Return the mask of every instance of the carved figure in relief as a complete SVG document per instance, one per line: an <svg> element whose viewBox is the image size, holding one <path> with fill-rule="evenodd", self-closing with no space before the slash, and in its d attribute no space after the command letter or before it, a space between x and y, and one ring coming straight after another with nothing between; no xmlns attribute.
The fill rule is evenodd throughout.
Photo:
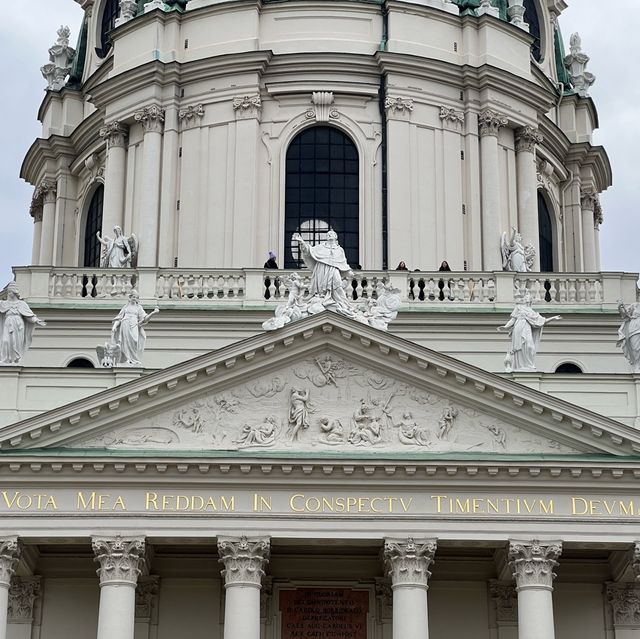
<svg viewBox="0 0 640 639"><path fill-rule="evenodd" d="M530 371L535 370L535 357L539 346L543 328L546 323L555 320L560 320L562 316L556 316L545 318L531 308L532 300L530 292L526 291L521 302L517 304L507 324L498 328L498 330L508 330L511 337L511 364L514 371Z"/></svg>
<svg viewBox="0 0 640 639"><path fill-rule="evenodd" d="M354 445L373 445L382 441L382 429L381 418L375 413L376 405L375 401L369 402L362 398L360 406L354 414L353 419L354 424L348 438L348 442Z"/></svg>
<svg viewBox="0 0 640 639"><path fill-rule="evenodd" d="M161 428L152 428L150 429L142 429L121 433L114 439L113 444L118 445L129 445L138 446L151 443L156 444L171 444L179 441L178 436L167 429Z"/></svg>
<svg viewBox="0 0 640 639"><path fill-rule="evenodd" d="M297 273L293 273L283 280L289 291L287 302L276 307L275 316L264 322L262 326L266 330L274 330L282 327L290 322L304 317L308 314L303 301L303 297L305 288L302 280Z"/></svg>
<svg viewBox="0 0 640 639"><path fill-rule="evenodd" d="M139 295L135 289L130 293L128 302L114 319L112 329L112 341L120 347L121 355L119 364L140 366L145 346L146 336L143 326L150 320L152 316L160 312L158 306L150 313L145 313L139 301Z"/></svg>
<svg viewBox="0 0 640 639"><path fill-rule="evenodd" d="M512 232L510 240L505 231L502 235L501 244L501 250L503 261L503 270L515 272L526 272L530 271L530 265L527 264L527 251L529 260L532 265L532 250L535 257L535 251L532 246L525 249L521 236L516 229L512 227Z"/></svg>
<svg viewBox="0 0 640 639"><path fill-rule="evenodd" d="M454 423L455 419L458 415L458 410L450 406L445 408L439 421L439 427L437 435L438 439L444 440L448 439Z"/></svg>
<svg viewBox="0 0 640 639"><path fill-rule="evenodd" d="M306 429L310 427L309 419L309 415L313 410L310 400L310 393L308 389L304 390L291 389L289 413L289 423L291 431L291 441L297 440L300 429Z"/></svg>
<svg viewBox="0 0 640 639"><path fill-rule="evenodd" d="M356 319L361 322L369 325L380 330L387 330L388 324L396 318L401 305L400 290L387 283L380 283L377 289L377 297L369 299L366 305L360 305L356 313Z"/></svg>
<svg viewBox="0 0 640 639"><path fill-rule="evenodd" d="M330 445L336 445L344 443L345 439L344 433L344 429L340 421L336 419L334 420L325 417L320 420L320 429L322 434L318 442Z"/></svg>
<svg viewBox="0 0 640 639"><path fill-rule="evenodd" d="M121 350L119 345L113 341L104 342L104 345L95 347L99 363L101 367L110 368L117 366L120 361Z"/></svg>
<svg viewBox="0 0 640 639"><path fill-rule="evenodd" d="M24 355L30 347L35 326L46 326L46 322L36 316L24 300L20 298L19 288L14 281L6 286L7 299L0 302L0 365L19 365Z"/></svg>
<svg viewBox="0 0 640 639"><path fill-rule="evenodd" d="M248 392L255 398L260 398L265 397L269 398L274 396L283 391L285 387L285 383L283 379L277 376L267 380L259 381L252 385L247 387Z"/></svg>
<svg viewBox="0 0 640 639"><path fill-rule="evenodd" d="M180 410L174 414L173 421L174 426L183 428L190 431L195 434L200 434L203 430L203 422L199 410L194 407L189 407Z"/></svg>
<svg viewBox="0 0 640 639"><path fill-rule="evenodd" d="M625 306L622 300L618 300L618 310L622 319L622 323L618 331L618 337L617 346L622 348L623 353L630 365L634 373L640 373L640 303L635 303Z"/></svg>
<svg viewBox="0 0 640 639"><path fill-rule="evenodd" d="M100 263L101 268L127 268L136 267L138 243L136 236L133 234L128 237L123 235L122 230L118 225L113 228L114 235L113 239L107 236L102 237L99 231L96 235L103 248Z"/></svg>
<svg viewBox="0 0 640 639"><path fill-rule="evenodd" d="M427 428L421 427L417 424L411 412L405 411L402 416L401 420L396 424L392 419L392 425L398 429L398 437L400 442L405 445L410 445L429 446L431 442L431 433Z"/></svg>
<svg viewBox="0 0 640 639"><path fill-rule="evenodd" d="M494 441L497 446L501 448L505 448L506 444L507 438L505 430L498 426L494 424L485 426L487 429L493 436Z"/></svg>
<svg viewBox="0 0 640 639"><path fill-rule="evenodd" d="M274 416L267 416L261 424L255 425L245 424L238 439L234 442L241 447L256 446L269 446L273 445L278 434L278 428L276 420Z"/></svg>

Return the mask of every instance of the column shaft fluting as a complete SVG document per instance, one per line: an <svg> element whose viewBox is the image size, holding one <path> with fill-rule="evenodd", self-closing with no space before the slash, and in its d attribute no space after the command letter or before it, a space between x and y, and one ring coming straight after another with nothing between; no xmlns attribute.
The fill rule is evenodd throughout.
<svg viewBox="0 0 640 639"><path fill-rule="evenodd" d="M0 538L0 639L6 639L7 635L7 624L9 597L9 589L12 577L21 554L21 548L17 537L8 537L4 538Z"/></svg>
<svg viewBox="0 0 640 639"><path fill-rule="evenodd" d="M225 602L224 639L260 639L260 592L264 575L264 568L269 561L270 543L268 538L230 538L220 537L218 541L219 560L224 566L222 572L225 582Z"/></svg>
<svg viewBox="0 0 640 639"><path fill-rule="evenodd" d="M107 141L107 151L104 184L104 197L102 227L102 235L112 236L113 226L123 227L124 220L125 187L126 185L127 127L118 122L111 122L100 130L100 136Z"/></svg>

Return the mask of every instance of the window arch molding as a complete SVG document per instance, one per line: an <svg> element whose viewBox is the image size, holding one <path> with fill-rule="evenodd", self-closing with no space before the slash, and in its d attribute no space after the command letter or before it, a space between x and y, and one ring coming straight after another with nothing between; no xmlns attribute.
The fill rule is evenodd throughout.
<svg viewBox="0 0 640 639"><path fill-rule="evenodd" d="M77 224L77 262L78 266L85 266L85 245L88 219L95 196L101 190L104 198L104 180L95 178L86 190L83 198L83 202ZM101 231L102 224L100 223L98 230Z"/></svg>
<svg viewBox="0 0 640 639"><path fill-rule="evenodd" d="M358 151L359 163L359 216L360 264L382 262L382 254L381 171L379 157L381 137L379 132L369 137L357 122L340 112L340 117L325 123L309 118L305 109L292 118L283 128L279 136L273 139L264 133L262 140L267 150L268 161L273 167L271 181L273 204L270 208L270 218L264 236L269 238L270 246L263 247L265 251L278 246L278 256L284 256L285 218L285 208L286 196L285 185L287 152L291 143L296 136L309 128L320 125L327 125L337 128L350 138ZM372 216L365 220L366 210Z"/></svg>

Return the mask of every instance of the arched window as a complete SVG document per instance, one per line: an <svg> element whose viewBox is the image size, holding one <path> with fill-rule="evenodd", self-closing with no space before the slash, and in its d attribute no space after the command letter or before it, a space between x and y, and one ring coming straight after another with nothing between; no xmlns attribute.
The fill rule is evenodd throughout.
<svg viewBox="0 0 640 639"><path fill-rule="evenodd" d="M556 368L555 373L568 374L582 374L583 372L581 368L577 365L573 363L563 363Z"/></svg>
<svg viewBox="0 0 640 639"><path fill-rule="evenodd" d="M551 218L547 205L546 200L542 192L538 190L538 210L539 232L540 260L540 266L541 272L554 272L553 242L553 232Z"/></svg>
<svg viewBox="0 0 640 639"><path fill-rule="evenodd" d="M327 231L332 228L338 235L339 241L345 252L347 260L354 268L359 262L359 168L358 151L349 137L336 128L325 126L316 126L304 130L292 141L287 151L286 161L285 236L284 268L298 268L304 266L297 244L292 242L293 233L300 233L305 240L313 244L323 240Z"/></svg>
<svg viewBox="0 0 640 639"><path fill-rule="evenodd" d="M524 0L525 13L524 16L525 21L529 24L529 31L534 40L532 47L532 54L535 60L539 63L542 59L541 34L540 22L536 5L535 0Z"/></svg>
<svg viewBox="0 0 640 639"><path fill-rule="evenodd" d="M100 32L99 47L96 47L96 51L99 57L105 57L109 51L112 45L110 33L114 28L116 19L119 15L120 5L119 0L105 0L103 7L100 25Z"/></svg>
<svg viewBox="0 0 640 639"><path fill-rule="evenodd" d="M86 217L84 239L84 267L100 267L100 260L101 246L96 236L97 233L101 231L102 226L104 191L104 186L100 184L95 191L90 202Z"/></svg>
<svg viewBox="0 0 640 639"><path fill-rule="evenodd" d="M83 357L78 357L71 360L67 365L68 368L95 368L94 364L90 360Z"/></svg>

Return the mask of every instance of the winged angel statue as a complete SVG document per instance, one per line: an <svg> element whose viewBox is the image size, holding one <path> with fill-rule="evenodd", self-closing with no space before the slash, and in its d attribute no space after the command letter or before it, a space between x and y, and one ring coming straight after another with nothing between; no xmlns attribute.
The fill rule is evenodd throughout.
<svg viewBox="0 0 640 639"><path fill-rule="evenodd" d="M114 238L106 237L101 237L99 232L96 234L99 241L102 245L102 250L100 264L100 268L135 268L137 265L138 247L139 243L134 233L127 237L123 234L121 227L115 225L114 230Z"/></svg>
<svg viewBox="0 0 640 639"><path fill-rule="evenodd" d="M514 272L528 272L532 269L535 259L535 249L530 243L524 246L521 234L513 227L510 239L505 231L501 238L501 251L503 263L503 270Z"/></svg>

